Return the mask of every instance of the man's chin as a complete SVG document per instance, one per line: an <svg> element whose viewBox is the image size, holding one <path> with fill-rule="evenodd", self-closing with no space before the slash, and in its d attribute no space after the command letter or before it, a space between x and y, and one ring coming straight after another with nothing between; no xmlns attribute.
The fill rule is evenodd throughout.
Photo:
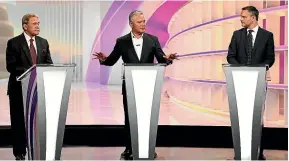
<svg viewBox="0 0 289 161"><path fill-rule="evenodd" d="M40 32L36 32L32 35L36 36L39 35Z"/></svg>

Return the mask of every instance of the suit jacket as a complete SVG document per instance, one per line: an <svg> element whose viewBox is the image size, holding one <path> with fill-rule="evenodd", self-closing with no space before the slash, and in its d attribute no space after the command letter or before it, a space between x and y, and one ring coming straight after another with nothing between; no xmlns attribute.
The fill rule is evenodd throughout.
<svg viewBox="0 0 289 161"><path fill-rule="evenodd" d="M124 63L154 63L154 58L155 56L158 62L158 63L162 63L171 64L172 62L173 61L168 61L162 57L165 56L165 55L161 47L157 37L146 33L143 34L143 43L141 55L141 58L139 59L133 45L133 42L131 37L131 33L128 34L117 39L113 50L110 55L109 55L105 61L100 61L100 64L110 66L114 65L118 60L121 56ZM125 93L125 85L124 80L122 84L123 89L122 93Z"/></svg>
<svg viewBox="0 0 289 161"><path fill-rule="evenodd" d="M170 64L172 62L168 62L162 57L165 55L161 48L160 44L157 37L146 33L143 34L143 43L141 55L141 59L139 61L139 59L134 48L131 36L131 33L121 37L116 40L116 43L112 52L107 58L105 61L99 62L103 65L111 66L115 64L121 56L124 63L154 63L154 57L156 57L159 63L166 63Z"/></svg>
<svg viewBox="0 0 289 161"><path fill-rule="evenodd" d="M252 65L263 65L267 64L270 68L274 63L275 59L275 53L274 44L273 33L270 32L259 27L254 44L254 46L252 50L251 61L252 59ZM247 59L248 47L247 32L247 28L243 28L234 32L229 47L228 51L227 60L229 64L241 64L246 65Z"/></svg>
<svg viewBox="0 0 289 161"><path fill-rule="evenodd" d="M21 92L21 83L16 80L16 77L19 76L32 66L32 60L27 42L23 33L22 34L11 39L7 41L6 56L6 66L7 70L10 74L7 93L8 95L13 91L17 92ZM35 40L37 48L37 64L51 64L53 63L51 58L48 41L36 35Z"/></svg>

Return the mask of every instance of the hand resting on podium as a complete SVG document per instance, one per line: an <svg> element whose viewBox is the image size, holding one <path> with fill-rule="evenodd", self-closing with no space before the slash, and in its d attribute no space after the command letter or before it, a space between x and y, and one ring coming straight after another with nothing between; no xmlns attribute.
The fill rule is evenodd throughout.
<svg viewBox="0 0 289 161"><path fill-rule="evenodd" d="M266 81L271 81L271 78L269 70L267 71L266 72Z"/></svg>

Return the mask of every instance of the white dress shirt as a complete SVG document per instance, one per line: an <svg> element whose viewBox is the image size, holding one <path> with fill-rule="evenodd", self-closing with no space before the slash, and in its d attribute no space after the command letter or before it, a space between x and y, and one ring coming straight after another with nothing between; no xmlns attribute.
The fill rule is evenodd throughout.
<svg viewBox="0 0 289 161"><path fill-rule="evenodd" d="M30 41L31 37L24 32L24 35L28 45L28 46L30 50ZM37 48L35 38L35 36L31 38L34 40L33 43L36 53L37 55Z"/></svg>
<svg viewBox="0 0 289 161"><path fill-rule="evenodd" d="M131 31L131 33L133 45L139 59L140 60L141 59L141 55L143 43L143 33L142 36L140 38L136 38L133 34Z"/></svg>
<svg viewBox="0 0 289 161"><path fill-rule="evenodd" d="M256 37L259 27L258 24L256 27L251 30L253 30L252 35L253 39L252 37L252 42L253 46L251 47L254 47L254 44ZM249 34L249 30L251 29L247 29L247 36Z"/></svg>

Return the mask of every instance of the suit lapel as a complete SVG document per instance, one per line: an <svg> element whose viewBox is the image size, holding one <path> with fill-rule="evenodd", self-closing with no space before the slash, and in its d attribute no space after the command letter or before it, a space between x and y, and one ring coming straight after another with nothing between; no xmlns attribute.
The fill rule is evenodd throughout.
<svg viewBox="0 0 289 161"><path fill-rule="evenodd" d="M248 52L248 43L247 32L247 28L244 28L243 31L242 36L243 34L244 44L245 50L246 52L246 56Z"/></svg>
<svg viewBox="0 0 289 161"><path fill-rule="evenodd" d="M144 58L147 53L148 45L148 41L149 41L147 36L144 32L143 37L143 43L142 48L141 57L140 61L142 62Z"/></svg>
<svg viewBox="0 0 289 161"><path fill-rule="evenodd" d="M139 63L140 61L134 48L133 43L131 36L131 34L130 32L127 36L129 37L127 38L128 42L127 45L128 43L128 50L130 54L134 57L135 57L136 61L137 59Z"/></svg>
<svg viewBox="0 0 289 161"><path fill-rule="evenodd" d="M254 42L254 45L252 53L255 53L257 48L258 48L260 42L262 37L261 38L262 33L261 33L263 30L260 26L257 32L256 38Z"/></svg>
<svg viewBox="0 0 289 161"><path fill-rule="evenodd" d="M29 48L26 40L24 34L22 34L21 39L22 43L20 44L22 44L22 48L25 54L27 59L28 59L29 64L32 65L33 63L32 62L32 58L31 57Z"/></svg>
<svg viewBox="0 0 289 161"><path fill-rule="evenodd" d="M36 36L35 38L37 50L37 62L40 62L39 58L40 59L41 58L40 54L42 54L41 49L41 45L39 37Z"/></svg>

